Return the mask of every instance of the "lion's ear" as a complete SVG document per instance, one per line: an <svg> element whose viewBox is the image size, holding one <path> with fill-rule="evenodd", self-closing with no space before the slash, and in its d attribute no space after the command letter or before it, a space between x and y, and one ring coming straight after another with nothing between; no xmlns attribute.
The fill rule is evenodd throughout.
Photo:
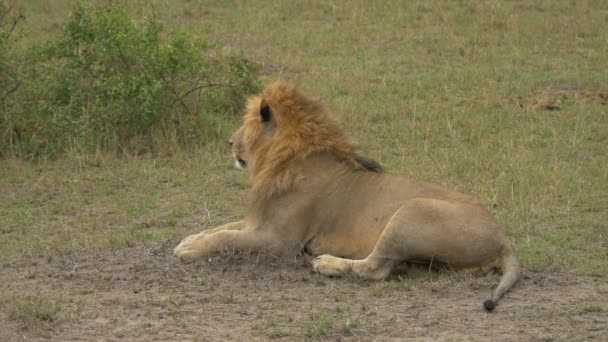
<svg viewBox="0 0 608 342"><path fill-rule="evenodd" d="M260 104L260 118L268 134L273 134L276 127L276 121L274 115L271 108L266 102L263 98Z"/></svg>
<svg viewBox="0 0 608 342"><path fill-rule="evenodd" d="M262 99L260 106L260 115L262 122L266 123L271 121L272 117L272 112L269 105L268 105L264 99Z"/></svg>

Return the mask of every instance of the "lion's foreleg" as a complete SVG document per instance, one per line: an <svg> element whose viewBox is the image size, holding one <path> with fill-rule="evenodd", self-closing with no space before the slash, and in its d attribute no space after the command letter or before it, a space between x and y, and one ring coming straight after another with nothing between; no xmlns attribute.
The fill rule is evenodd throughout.
<svg viewBox="0 0 608 342"><path fill-rule="evenodd" d="M212 229L202 231L199 233L190 235L183 239L180 243L174 250L174 254L177 256L179 252L183 250L185 246L189 246L196 243L194 242L205 237L205 236L226 230L239 230L243 229L245 225L244 221L239 221L228 223Z"/></svg>
<svg viewBox="0 0 608 342"><path fill-rule="evenodd" d="M226 230L240 230L244 228L245 224L243 220L239 221L233 222L226 224L225 224L215 228L201 231L200 234L211 234L219 231Z"/></svg>
<svg viewBox="0 0 608 342"><path fill-rule="evenodd" d="M289 249L289 244L281 243L276 242L281 241L270 234L251 229L235 230L230 230L224 229L211 234L199 234L193 238L186 238L175 248L174 253L180 260L185 261L191 260L207 256L214 253L229 250L266 250L282 254Z"/></svg>
<svg viewBox="0 0 608 342"><path fill-rule="evenodd" d="M189 241L195 240L201 238L206 235L212 234L224 230L239 230L243 229L245 225L243 221L238 221L225 224L220 226L212 229L202 231L199 233L188 236L181 241L180 245Z"/></svg>

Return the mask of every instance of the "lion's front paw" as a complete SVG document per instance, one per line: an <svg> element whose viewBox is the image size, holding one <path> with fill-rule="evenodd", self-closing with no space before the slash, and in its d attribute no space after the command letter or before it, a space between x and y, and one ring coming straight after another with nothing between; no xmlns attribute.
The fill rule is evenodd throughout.
<svg viewBox="0 0 608 342"><path fill-rule="evenodd" d="M343 274L351 270L354 261L346 259L340 258L326 254L316 257L312 262L314 271L318 273L322 274L326 276L338 276Z"/></svg>
<svg viewBox="0 0 608 342"><path fill-rule="evenodd" d="M179 245L175 247L174 251L174 255L178 257L182 261L188 261L200 258L205 254L202 248L202 241L206 234L195 234L187 237L182 240Z"/></svg>

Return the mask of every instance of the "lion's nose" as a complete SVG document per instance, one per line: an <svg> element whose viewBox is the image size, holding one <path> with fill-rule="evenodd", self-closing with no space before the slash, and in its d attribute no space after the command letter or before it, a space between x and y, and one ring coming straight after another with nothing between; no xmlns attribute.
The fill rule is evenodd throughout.
<svg viewBox="0 0 608 342"><path fill-rule="evenodd" d="M233 144L233 143L230 139L229 142L228 142L231 147Z"/></svg>

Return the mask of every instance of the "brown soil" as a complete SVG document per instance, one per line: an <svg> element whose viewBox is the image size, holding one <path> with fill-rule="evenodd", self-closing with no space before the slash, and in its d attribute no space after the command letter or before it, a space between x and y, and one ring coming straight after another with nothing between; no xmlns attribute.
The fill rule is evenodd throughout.
<svg viewBox="0 0 608 342"><path fill-rule="evenodd" d="M350 278L327 278L311 273L309 257L305 256L287 260L264 254L240 254L230 253L183 265L171 255L177 240L158 244L147 244L124 249L74 253L64 256L5 261L0 272L0 281L4 284L0 301L0 333L2 341L38 340L45 339L64 341L75 340L198 341L301 340L305 339L335 341L436 340L489 340L512 341L595 340L608 341L608 284L605 278L556 272L525 270L522 279L503 299L493 313L485 313L481 305L499 279L498 275L473 278L445 274L414 280L393 280L377 283Z"/></svg>

